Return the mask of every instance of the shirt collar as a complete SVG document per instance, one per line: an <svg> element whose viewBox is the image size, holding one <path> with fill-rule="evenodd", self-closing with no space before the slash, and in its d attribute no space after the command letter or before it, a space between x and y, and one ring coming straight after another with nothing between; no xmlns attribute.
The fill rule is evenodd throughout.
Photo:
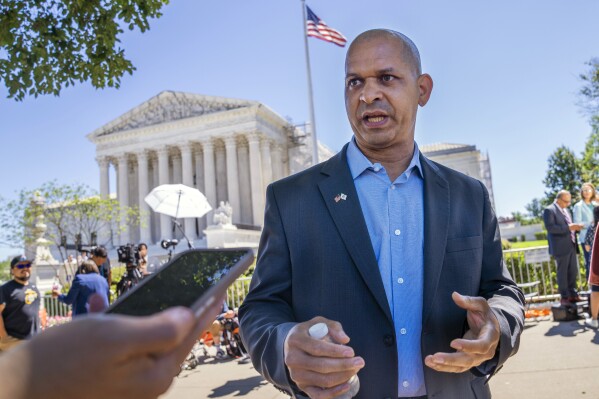
<svg viewBox="0 0 599 399"><path fill-rule="evenodd" d="M354 180L360 176L365 170L375 170L375 166L361 151L358 147L355 141L355 137L352 137L347 148L346 154L350 171ZM414 151L412 159L406 170L402 174L407 174L408 178L415 168L419 172L421 177L423 177L422 169L419 156L420 154L417 143L414 140Z"/></svg>

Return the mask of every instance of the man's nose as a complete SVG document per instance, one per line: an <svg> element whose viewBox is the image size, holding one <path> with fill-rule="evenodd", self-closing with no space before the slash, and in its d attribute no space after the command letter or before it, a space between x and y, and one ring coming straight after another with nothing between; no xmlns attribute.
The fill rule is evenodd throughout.
<svg viewBox="0 0 599 399"><path fill-rule="evenodd" d="M367 104L371 104L378 100L382 99L382 95L379 86L377 82L370 79L365 79L364 83L360 97L360 101L361 101Z"/></svg>

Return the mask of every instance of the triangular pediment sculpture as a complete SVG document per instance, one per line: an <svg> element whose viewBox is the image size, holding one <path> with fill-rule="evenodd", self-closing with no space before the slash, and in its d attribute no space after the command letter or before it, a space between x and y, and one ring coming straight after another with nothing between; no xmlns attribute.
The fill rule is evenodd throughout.
<svg viewBox="0 0 599 399"><path fill-rule="evenodd" d="M88 136L91 139L109 135L113 133L135 129L204 115L253 106L259 103L252 101L244 100L171 91L163 91L154 97L134 108L112 121L97 129Z"/></svg>

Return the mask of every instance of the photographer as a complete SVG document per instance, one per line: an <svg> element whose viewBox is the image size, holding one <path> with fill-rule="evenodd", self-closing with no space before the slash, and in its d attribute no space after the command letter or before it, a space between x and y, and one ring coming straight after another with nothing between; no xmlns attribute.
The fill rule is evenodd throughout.
<svg viewBox="0 0 599 399"><path fill-rule="evenodd" d="M125 273L117 284L117 296L119 296L126 292L137 284L143 277L142 271L140 269L140 259L141 259L139 247L128 243L127 245L121 246L117 249L118 259L119 262L125 264L126 268ZM146 253L147 251L147 245L146 247Z"/></svg>
<svg viewBox="0 0 599 399"><path fill-rule="evenodd" d="M91 251L92 259L97 266L99 271L99 274L106 279L109 287L111 286L112 280L112 273L110 263L107 252L106 248L100 246L95 248Z"/></svg>
<svg viewBox="0 0 599 399"><path fill-rule="evenodd" d="M148 248L146 244L144 243L140 243L139 245L138 243L139 259L139 269L143 277L144 276L151 274L148 270Z"/></svg>

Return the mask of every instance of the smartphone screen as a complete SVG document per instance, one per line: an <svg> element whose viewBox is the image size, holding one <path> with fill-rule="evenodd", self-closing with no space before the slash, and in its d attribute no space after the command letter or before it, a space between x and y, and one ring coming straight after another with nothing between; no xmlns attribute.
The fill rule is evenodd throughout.
<svg viewBox="0 0 599 399"><path fill-rule="evenodd" d="M253 251L246 249L231 249L215 250L209 249L207 250L191 250L180 254L157 272L145 278L132 289L116 301L106 312L137 316L150 315L174 306L184 306L192 308L207 290L216 285L222 280L227 280L227 284L222 287L223 292L229 284L249 266L253 260ZM234 269L235 276L227 276Z"/></svg>

